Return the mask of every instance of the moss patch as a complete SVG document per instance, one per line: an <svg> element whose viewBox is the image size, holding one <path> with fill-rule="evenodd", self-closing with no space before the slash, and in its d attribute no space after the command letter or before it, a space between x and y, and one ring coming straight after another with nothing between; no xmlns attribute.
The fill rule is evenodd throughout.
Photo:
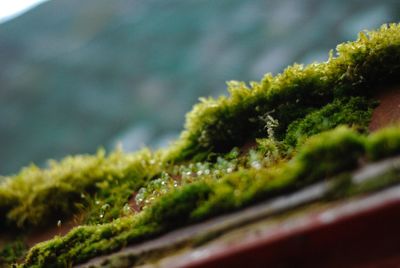
<svg viewBox="0 0 400 268"><path fill-rule="evenodd" d="M335 57L332 51L328 61L305 66L295 64L273 78L269 73L259 82L252 82L248 85L236 81L228 83L229 97L202 99L187 116L185 128L179 140L169 148L156 152L145 150L131 154L117 150L107 155L102 149L95 155L70 156L59 162L51 161L46 169L40 169L33 165L23 169L19 174L6 178L0 185L0 224L7 228L28 231L39 226L51 225L77 214L82 215L83 225L74 229L68 234L37 245L30 250L23 267L64 267L79 263L99 255L109 253L179 227L224 213L240 209L253 203L296 190L317 181L337 176L357 167L361 158L373 161L400 153L400 130L397 126L368 135L367 128L375 102L372 98L374 88L400 82L400 24L383 25L378 31L360 33L357 41L338 45ZM240 151L248 141L255 141L255 147L245 152ZM132 210L132 201L137 211Z"/></svg>
<svg viewBox="0 0 400 268"><path fill-rule="evenodd" d="M112 252L123 247L128 244L134 243L195 221L203 220L217 214L235 210L260 200L264 200L283 193L293 191L316 181L321 180L348 170L357 166L357 160L364 155L370 141L350 128L340 127L333 130L319 134L311 138L299 148L295 157L289 161L285 161L271 168L253 169L255 168L241 169L223 176L218 180L204 179L173 190L159 198L137 215L121 218L106 224L76 228L65 237L55 239L32 248L28 256L24 268L36 265L42 266L55 265L59 266L75 264L101 254ZM317 162L321 168L313 168Z"/></svg>
<svg viewBox="0 0 400 268"><path fill-rule="evenodd" d="M21 237L18 237L20 238L16 238L13 242L6 243L0 250L0 267L6 267L7 265L8 264L17 262L22 260L28 249L28 246L26 245Z"/></svg>
<svg viewBox="0 0 400 268"><path fill-rule="evenodd" d="M391 156L396 155L400 153L400 132L398 127L389 127L371 135L368 139L368 144L367 149L368 157L373 160L376 160Z"/></svg>

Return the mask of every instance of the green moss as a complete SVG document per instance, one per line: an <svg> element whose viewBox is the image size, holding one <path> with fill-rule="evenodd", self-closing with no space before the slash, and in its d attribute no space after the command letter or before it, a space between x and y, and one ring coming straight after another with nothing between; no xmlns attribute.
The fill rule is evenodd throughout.
<svg viewBox="0 0 400 268"><path fill-rule="evenodd" d="M327 130L335 128L336 126L345 124L357 128L359 131L366 132L369 124L372 113L372 109L375 105L375 102L362 97L350 97L352 98L337 99L318 110L310 113L304 118L295 121L288 126L287 132L285 138L285 142L291 146L295 146L299 143L302 143L308 137Z"/></svg>
<svg viewBox="0 0 400 268"><path fill-rule="evenodd" d="M359 159L365 152L364 143L364 138L355 132L355 131L345 127L339 127L331 131L324 132L309 139L301 148L293 161L299 166L295 173L298 178L297 181L314 181L319 178L325 178L333 175L341 171L350 169L356 167Z"/></svg>
<svg viewBox="0 0 400 268"><path fill-rule="evenodd" d="M291 178L284 176L278 176L283 174L282 169L278 169L274 172L268 169L241 169L241 170L225 176L219 181L212 183L212 188L213 190L208 199L203 202L200 206L193 211L191 217L197 220L208 218L212 216L217 215L238 209L262 199L270 198L285 190L287 191Z"/></svg>
<svg viewBox="0 0 400 268"><path fill-rule="evenodd" d="M187 116L186 129L175 145L163 152L162 158L173 163L185 159L193 161L208 159L214 161L219 155L256 138L270 138L280 140L285 138L285 142L293 146L308 136L344 123L364 129L370 117L370 101L366 99L370 96L374 86L397 82L399 75L398 61L400 53L400 26L393 24L389 26L382 26L380 30L360 34L357 41L338 45L336 58L332 54L327 62L305 66L299 65L290 66L282 73L274 77L268 73L260 82L252 82L249 86L241 82L228 82L229 97L221 97L217 99L203 99ZM64 218L83 208L88 209L87 222L92 223L109 221L125 213L122 209L132 194L163 170L166 163L159 156L152 156L150 152L143 152L128 156L118 151L107 156L101 151L95 156L79 156L66 158L61 163L51 162L48 169L43 170L33 166L26 168L0 185L0 211L4 211L2 223L7 225L30 226L53 224L52 212L61 210L59 217ZM267 118L272 118L280 123L271 131ZM46 196L54 201L50 204L40 204ZM159 165L148 164L154 158ZM346 98L362 94L363 98ZM88 197L82 200L81 195Z"/></svg>
<svg viewBox="0 0 400 268"><path fill-rule="evenodd" d="M213 191L207 183L199 182L185 186L180 189L175 191L171 194L168 194L162 197L146 211L148 213L152 223L158 224L164 228L168 229L186 224L190 219L192 213L201 203L208 199L208 195Z"/></svg>
<svg viewBox="0 0 400 268"><path fill-rule="evenodd" d="M324 179L346 170L356 167L358 163L358 159L364 154L364 138L355 131L345 127L340 127L333 130L319 134L309 139L305 144L300 147L298 152L294 158L288 162L283 162L272 167L265 168L261 168L240 169L236 172L224 176L221 180L214 183L212 187L213 191L208 200L192 213L195 218L205 218L210 216L237 209L260 200L264 200L280 194L298 189L318 180Z"/></svg>
<svg viewBox="0 0 400 268"><path fill-rule="evenodd" d="M233 81L228 84L229 97L220 97L216 99L202 99L187 116L185 129L175 147L171 148L169 158L175 160L189 159L205 152L225 152L236 146L240 146L253 138L266 136L264 116L269 114L279 121L279 126L276 131L277 137L282 139L288 126L294 121L304 117L310 112L320 108L338 98L354 96L371 96L375 87L399 82L400 76L400 26L396 24L382 26L378 31L360 33L357 41L342 44L337 47L336 57L331 53L329 60L323 63L316 63L306 66L296 64L287 68L284 72L274 77L269 73L259 82L252 82L249 87L245 83Z"/></svg>
<svg viewBox="0 0 400 268"><path fill-rule="evenodd" d="M365 149L368 145L368 139L354 130L344 127L339 128L313 136L298 148L298 153L289 161L283 160L272 167L250 168L242 168L224 175L219 179L214 179L208 175L198 178L196 182L169 191L157 199L138 214L118 219L102 225L80 227L75 229L66 236L38 245L31 250L24 266L28 267L36 265L43 266L55 265L61 267L78 263L99 255L115 251L125 246L168 231L174 228L230 211L236 210L260 200L264 200L280 194L296 190L316 181L325 179L357 166L357 160L365 155Z"/></svg>
<svg viewBox="0 0 400 268"><path fill-rule="evenodd" d="M373 32L361 33L357 41L338 45L336 58L332 54L327 62L305 66L293 65L274 77L268 73L259 83L252 82L249 86L241 82L228 82L230 96L217 99L202 99L187 116L185 129L176 144L165 150L154 153L146 150L132 154L126 154L119 150L107 155L101 149L96 156L82 156L68 157L60 162L50 162L49 167L43 170L33 166L24 169L17 175L7 178L0 186L0 218L2 226L16 226L20 229L55 223L57 219L69 217L75 213L83 215L85 225L76 228L66 235L37 245L31 249L23 267L70 266L161 234L178 227L242 208L256 202L294 191L317 181L339 176L357 167L360 159L368 159L372 161L400 153L400 129L392 128L367 136L367 128L375 102L371 97L374 87L400 82L400 25L390 25ZM141 212L133 212L130 205L134 201ZM344 178L336 188L348 188ZM249 150L244 144L255 144Z"/></svg>
<svg viewBox="0 0 400 268"><path fill-rule="evenodd" d="M107 156L102 149L95 156L85 155L64 158L61 162L50 161L48 169L40 169L33 165L23 169L20 173L15 176L6 178L0 185L0 210L5 211L3 224L11 226L27 227L52 224L56 224L57 220L67 217L91 204L96 204L100 202L108 202L111 207L119 206L122 197L126 203L128 193L132 193L162 170L163 165L160 161L158 156L146 150L133 154L125 154L119 149Z"/></svg>
<svg viewBox="0 0 400 268"><path fill-rule="evenodd" d="M5 244L0 250L0 267L5 267L8 265L6 264L14 263L18 261L21 261L23 257L26 253L28 249L28 247L21 238L17 238L12 242Z"/></svg>
<svg viewBox="0 0 400 268"><path fill-rule="evenodd" d="M106 224L94 226L85 226L77 228L64 237L55 239L32 248L23 267L37 266L41 267L53 266L62 267L83 261L100 254L103 254L114 251L128 244L157 234L186 223L190 219L189 215L193 209L197 207L198 202L205 198L210 190L206 184L202 183L196 183L182 188L167 195L156 202L150 207L135 217L125 217Z"/></svg>
<svg viewBox="0 0 400 268"><path fill-rule="evenodd" d="M398 127L390 127L379 131L373 134L368 138L367 152L369 159L376 160L391 156L396 155L400 153L400 132Z"/></svg>

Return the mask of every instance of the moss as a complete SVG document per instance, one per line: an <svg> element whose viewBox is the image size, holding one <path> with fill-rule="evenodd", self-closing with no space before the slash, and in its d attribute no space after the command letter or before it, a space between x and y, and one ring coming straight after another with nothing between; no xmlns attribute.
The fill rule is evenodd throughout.
<svg viewBox="0 0 400 268"><path fill-rule="evenodd" d="M173 192L160 199L150 207L139 215L135 217L125 217L106 224L94 226L84 226L76 228L63 238L58 238L39 245L32 248L25 264L25 268L36 265L43 266L54 265L58 267L63 267L66 263L69 265L86 260L97 255L114 251L128 244L145 238L184 224L188 222L190 213L207 195L210 190L207 184L201 183L196 183L182 188L178 191Z"/></svg>
<svg viewBox="0 0 400 268"><path fill-rule="evenodd" d="M106 157L104 150L100 150L95 156L85 155L64 158L61 162L50 161L47 169L40 169L33 165L23 169L20 173L15 176L6 178L0 185L0 210L5 211L5 219L2 223L10 226L29 227L43 225L55 224L58 219L69 216L90 204L96 204L100 202L108 202L111 208L120 207L121 197L127 201L127 192L131 193L136 190L146 182L160 172L163 166L157 155L145 150L132 154L125 154L118 149ZM97 210L92 205L91 211ZM113 216L119 213L113 212Z"/></svg>
<svg viewBox="0 0 400 268"><path fill-rule="evenodd" d="M203 202L208 199L208 196L212 190L208 184L203 182L198 182L186 186L168 195L162 197L147 211L150 215L151 222L158 224L168 229L186 224L194 210Z"/></svg>
<svg viewBox="0 0 400 268"><path fill-rule="evenodd" d="M212 216L217 215L238 209L255 202L255 201L273 197L284 190L288 191L289 190L287 186L290 184L290 178L283 176L278 176L284 173L282 170L277 168L278 169L274 172L268 169L243 169L225 176L219 181L212 184L212 188L213 190L208 199L192 212L191 217L196 220L208 218Z"/></svg>
<svg viewBox="0 0 400 268"><path fill-rule="evenodd" d="M251 168L242 168L224 175L219 179L214 179L208 175L203 178L184 186L175 188L167 192L148 206L139 214L121 218L105 224L93 226L86 226L77 228L64 237L40 244L32 249L26 261L25 266L36 265L45 266L54 265L62 267L66 263L70 265L84 261L95 256L115 251L125 246L168 231L177 227L208 218L215 215L242 208L259 200L264 200L280 194L290 192L315 182L348 170L357 166L358 159L364 155L368 140L362 135L347 127L338 127L336 129L313 136L298 148L298 152L290 161L284 160L271 167Z"/></svg>
<svg viewBox="0 0 400 268"><path fill-rule="evenodd" d="M12 263L16 263L17 261L21 261L23 257L26 253L28 249L28 247L24 242L22 238L18 238L11 242L10 242L4 245L0 250L0 267L6 267L8 263L9 264Z"/></svg>
<svg viewBox="0 0 400 268"><path fill-rule="evenodd" d="M300 119L293 122L288 126L287 132L285 138L285 142L291 146L295 146L299 143L302 143L308 137L327 130L335 128L336 126L345 124L358 129L359 131L366 132L369 124L372 113L372 109L375 105L375 102L362 97L350 97L352 98L337 99L318 110L308 114L305 118Z"/></svg>
<svg viewBox="0 0 400 268"><path fill-rule="evenodd" d="M83 208L88 210L86 223L107 222L124 214L122 209L132 194L165 169L165 160L173 164L181 160L202 161L206 159L214 161L219 155L256 138L271 138L279 140L285 139L286 143L294 146L308 136L344 123L364 129L370 115L370 101L366 99L371 95L372 89L377 84L381 85L397 82L399 69L398 62L400 51L400 25L383 25L379 30L360 34L357 41L343 44L337 47L337 56L331 55L327 62L305 66L299 65L290 66L282 73L274 77L268 73L260 82L251 82L249 86L242 82L228 82L229 97L221 97L217 99L204 99L188 114L185 129L177 143L159 155L152 155L149 151L128 155L116 151L108 156L101 150L96 156L81 156L69 157L60 162L50 162L49 168L43 170L33 166L26 168L0 185L0 209L7 225L31 226L53 224L46 221L48 215L61 208L61 214L57 217L66 217ZM60 193L59 198L54 195L52 204L40 204L42 198L54 189ZM273 132L269 131L268 118L272 118L280 123L274 127ZM151 165L152 160L161 165ZM364 98L348 98L359 95ZM67 196L67 203L61 196ZM81 195L86 197L83 201Z"/></svg>
<svg viewBox="0 0 400 268"><path fill-rule="evenodd" d="M364 142L364 138L355 131L345 127L340 127L333 130L319 134L309 139L304 145L300 146L296 155L291 161L277 164L272 168L264 168L240 169L236 172L224 176L221 180L214 183L212 187L213 191L208 200L193 212L192 216L198 219L205 218L210 216L237 209L260 200L264 200L280 194L298 189L318 180L324 179L346 170L354 168L358 165L358 159L365 153Z"/></svg>
<svg viewBox="0 0 400 268"><path fill-rule="evenodd" d="M83 215L85 225L76 228L66 235L37 245L31 249L23 267L70 266L161 234L178 227L242 208L256 202L294 191L317 181L339 176L357 167L360 159L367 157L371 161L399 153L400 143L399 128L387 129L367 137L367 129L374 101L371 97L374 87L399 82L400 42L400 25L382 26L380 30L360 34L357 41L338 45L336 57L332 52L327 62L305 66L293 65L274 77L268 73L260 82L253 82L248 85L241 82L228 82L229 97L202 99L187 116L185 129L177 143L165 150L153 153L148 150L130 154L117 150L108 155L101 149L97 155L68 157L60 162L50 162L48 168L41 169L31 166L8 178L0 186L0 219L3 225L29 228L52 223L55 218L66 217L79 213ZM131 211L129 203L134 201L141 211ZM348 189L344 178L336 189ZM256 141L254 148L246 149L243 145Z"/></svg>
<svg viewBox="0 0 400 268"><path fill-rule="evenodd" d="M300 149L293 162L295 162L298 167L295 172L299 182L304 181L314 181L319 178L326 178L335 174L341 171L351 169L357 166L358 160L365 152L364 143L364 138L355 132L355 131L345 127L339 127L331 131L324 132L309 139Z"/></svg>
<svg viewBox="0 0 400 268"><path fill-rule="evenodd" d="M400 27L397 23L383 26L377 31L365 32L360 33L357 41L341 44L336 48L336 58L332 52L328 61L323 63L316 63L306 66L296 64L287 68L284 72L274 77L269 73L259 82L252 82L249 86L242 82L230 82L227 87L231 97L225 97L202 99L187 116L185 129L176 145L170 149L170 159L175 160L189 159L204 152L225 152L236 146L242 146L249 138L266 137L264 116L269 114L279 121L279 126L276 131L277 137L282 139L288 126L294 121L305 117L308 113L320 108L338 98L357 96L371 96L375 87L399 82L400 61Z"/></svg>
<svg viewBox="0 0 400 268"><path fill-rule="evenodd" d="M0 228L5 228L9 227L7 223L7 216L6 216L12 208L18 205L18 198L10 188L4 187L5 188L0 188Z"/></svg>
<svg viewBox="0 0 400 268"><path fill-rule="evenodd" d="M385 157L389 157L400 153L400 132L398 127L390 127L379 131L371 135L368 139L367 147L367 151L368 157L372 160L376 160L381 159Z"/></svg>

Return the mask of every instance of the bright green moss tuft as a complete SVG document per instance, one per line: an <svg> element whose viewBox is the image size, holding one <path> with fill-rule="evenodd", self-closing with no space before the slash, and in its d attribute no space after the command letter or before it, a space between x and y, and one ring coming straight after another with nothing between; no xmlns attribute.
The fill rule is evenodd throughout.
<svg viewBox="0 0 400 268"><path fill-rule="evenodd" d="M345 43L338 46L336 58L331 52L329 60L323 63L316 63L306 66L296 64L287 68L284 72L274 77L268 73L260 83L253 82L248 86L241 82L228 82L228 90L232 96L215 99L202 99L187 116L185 129L176 145L170 149L169 159L180 160L189 159L200 155L204 157L210 152L226 152L237 146L241 146L249 140L266 136L264 116L271 115L280 122L276 132L278 138L283 138L287 128L293 121L303 118L310 112L320 108L338 98L357 96L370 97L373 93L374 88L400 82L400 25L396 24L384 25L377 31L366 32L360 33L358 41Z"/></svg>
<svg viewBox="0 0 400 268"><path fill-rule="evenodd" d="M163 164L159 157L146 150L133 154L125 154L119 149L107 156L102 149L95 156L85 155L68 157L60 162L50 161L48 169L40 169L33 165L24 169L15 176L6 178L0 185L0 210L5 211L2 223L11 226L28 227L51 224L55 225L58 219L67 217L91 204L110 202L109 206L120 205L121 200L117 199L124 195L123 190L126 192L124 202L126 202L129 195L162 170Z"/></svg>
<svg viewBox="0 0 400 268"><path fill-rule="evenodd" d="M352 130L346 127L339 127L334 130L322 133L310 138L300 149L298 153L293 160L298 163L299 169L296 171L297 181L314 181L317 179L326 178L334 175L341 171L347 170L356 167L358 160L365 152L364 143L364 138Z"/></svg>
<svg viewBox="0 0 400 268"><path fill-rule="evenodd" d="M399 127L390 127L381 130L371 135L368 139L367 147L367 151L368 157L372 160L376 160L395 155L398 155L400 152L400 132Z"/></svg>
<svg viewBox="0 0 400 268"><path fill-rule="evenodd" d="M375 102L362 97L350 97L352 98L336 99L333 102L314 112L309 113L306 117L295 121L289 125L285 138L285 142L291 146L295 146L299 143L302 143L308 137L327 130L335 128L336 126L345 124L356 128L360 131L366 132L370 121L373 105L374 107Z"/></svg>
<svg viewBox="0 0 400 268"><path fill-rule="evenodd" d="M191 213L204 201L208 199L208 196L212 190L208 184L203 182L197 182L183 187L172 194L169 194L162 197L152 206L146 212L150 214L151 222L156 223L167 229L186 224L190 218Z"/></svg>

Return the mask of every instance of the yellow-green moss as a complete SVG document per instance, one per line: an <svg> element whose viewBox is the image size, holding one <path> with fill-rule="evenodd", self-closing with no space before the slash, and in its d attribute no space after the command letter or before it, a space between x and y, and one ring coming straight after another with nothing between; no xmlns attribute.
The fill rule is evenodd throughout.
<svg viewBox="0 0 400 268"><path fill-rule="evenodd" d="M289 125L284 140L288 145L295 146L299 143L303 142L307 137L336 127L336 126L345 124L356 128L360 131L366 132L369 124L372 113L372 109L375 105L375 102L362 97L350 97L352 98L337 99L318 110L310 113L304 118L296 120Z"/></svg>
<svg viewBox="0 0 400 268"><path fill-rule="evenodd" d="M21 228L26 228L55 223L61 217L67 217L79 212L84 218L84 225L74 229L68 234L40 244L31 249L23 267L65 267L87 260L95 256L115 251L129 244L136 243L178 227L223 213L239 209L252 203L295 190L310 184L356 168L361 158L374 160L400 153L400 128L386 129L367 137L367 127L375 101L371 98L375 87L400 82L400 24L383 25L379 30L360 34L357 41L338 45L335 57L332 52L327 62L308 65L293 65L274 77L268 73L260 82L251 82L249 86L241 82L228 82L229 97L202 99L187 116L185 128L179 140L169 148L155 153L146 150L132 154L126 154L118 150L108 155L101 150L97 155L68 157L60 162L50 162L49 167L43 170L33 166L24 169L17 175L7 178L0 186L0 221L3 226ZM133 198L143 209L139 212L133 212L128 204ZM255 144L249 151L246 144Z"/></svg>
<svg viewBox="0 0 400 268"><path fill-rule="evenodd" d="M134 191L162 170L162 164L157 156L146 150L133 154L124 154L121 150L117 150L106 157L104 150L100 150L95 156L85 155L64 158L61 162L50 161L47 169L41 169L33 165L23 169L20 173L15 176L6 178L0 185L0 203L1 219L2 225L25 227L37 226L49 224L56 224L58 220L63 219L80 210L85 210L89 204L95 203L100 200L111 204L120 202L119 197L127 199L126 193L123 192L124 187L130 188L129 192ZM117 190L118 194L114 195Z"/></svg>
<svg viewBox="0 0 400 268"><path fill-rule="evenodd" d="M391 156L400 154L400 134L399 127L389 127L371 135L368 139L368 143L367 149L368 157L373 160L376 160Z"/></svg>
<svg viewBox="0 0 400 268"><path fill-rule="evenodd" d="M292 122L305 116L310 112L320 108L338 98L354 96L370 97L376 87L396 83L400 81L400 25L396 24L382 26L378 31L363 32L359 34L357 41L345 43L337 46L335 57L332 51L327 62L315 63L305 66L296 64L287 68L284 72L274 77L270 74L265 75L261 82L251 82L249 86L242 82L228 82L229 97L225 97L202 99L187 116L185 129L176 145L170 149L170 159L178 160L191 158L197 155L205 156L204 152L225 152L236 146L240 146L253 138L266 136L264 117L269 114L279 121L279 126L276 131L278 138L283 138L287 128Z"/></svg>
<svg viewBox="0 0 400 268"><path fill-rule="evenodd" d="M14 241L6 243L1 249L0 247L0 267L6 267L8 263L9 264L14 262L21 261L24 255L27 251L28 247L25 243L21 237L19 237L14 239Z"/></svg>
<svg viewBox="0 0 400 268"><path fill-rule="evenodd" d="M139 214L118 219L110 223L100 225L79 227L64 237L40 244L31 250L24 266L29 267L37 265L39 267L72 265L99 255L111 252L121 248L126 245L160 234L177 227L208 218L214 215L238 209L260 200L264 200L283 193L293 191L317 181L333 176L357 166L357 160L364 156L366 149L369 145L369 139L353 130L346 127L341 127L313 136L300 147L295 157L289 161L284 161L271 168L243 168L223 176L218 180L212 180L208 177L168 192L156 200ZM400 135L396 138L400 141ZM379 183L374 185L383 186Z"/></svg>

